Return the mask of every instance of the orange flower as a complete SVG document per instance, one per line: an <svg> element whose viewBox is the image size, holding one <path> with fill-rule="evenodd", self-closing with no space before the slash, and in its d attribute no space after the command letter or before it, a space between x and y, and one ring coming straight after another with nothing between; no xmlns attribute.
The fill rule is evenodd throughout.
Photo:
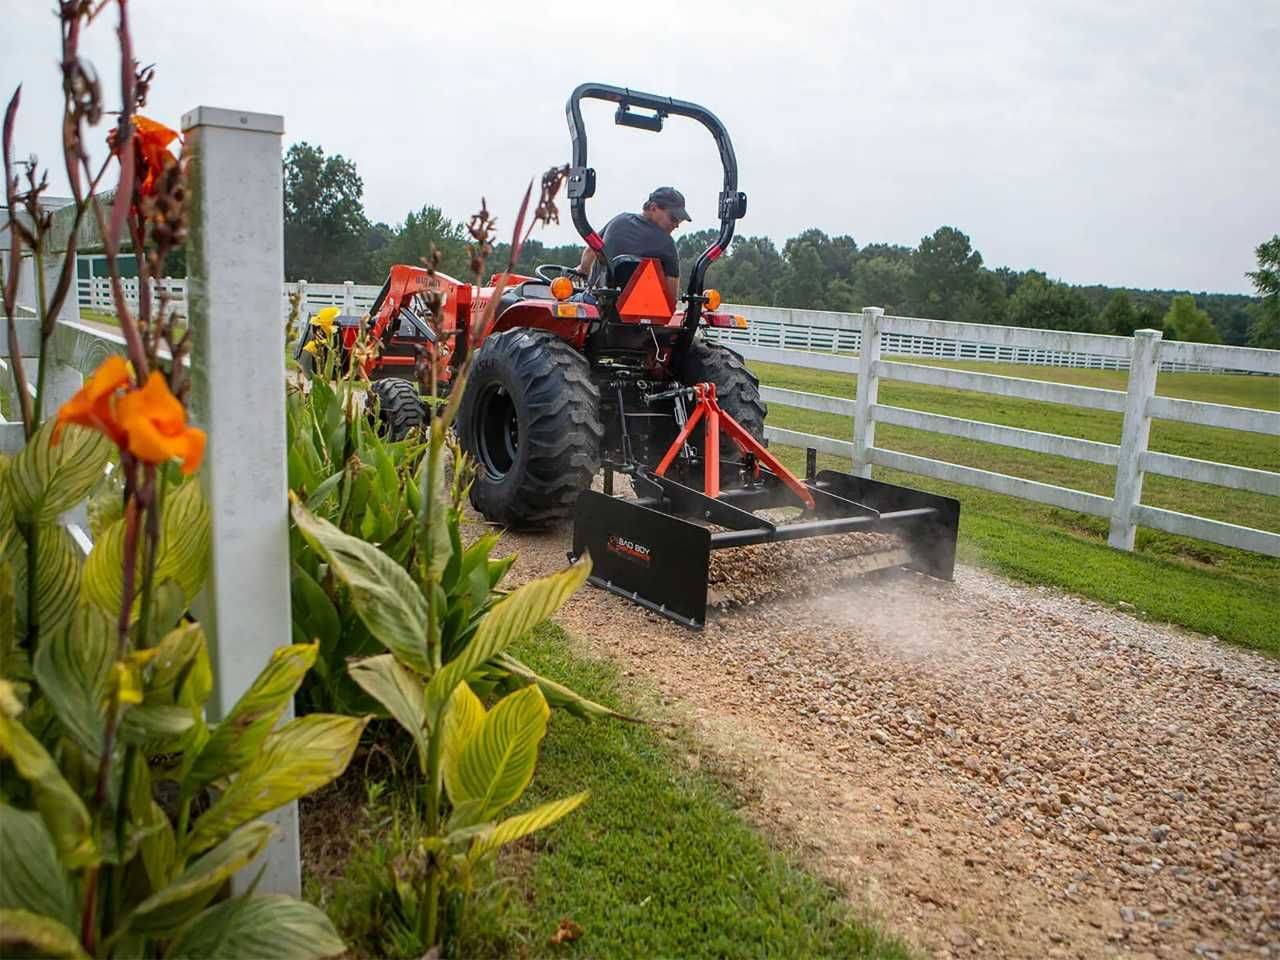
<svg viewBox="0 0 1280 960"><path fill-rule="evenodd" d="M207 442L204 431L187 425L186 410L170 391L164 375L153 371L143 388L130 388L130 367L121 356L111 356L103 363L81 390L58 411L53 440L56 444L66 424L73 423L100 431L139 460L159 464L174 459L180 460L182 472L189 475L199 468Z"/></svg>
<svg viewBox="0 0 1280 960"><path fill-rule="evenodd" d="M189 475L198 468L203 456L206 440L204 431L186 425L186 410L170 391L165 378L158 372L152 372L144 387L128 392L117 400L115 412L118 423L127 436L127 450L139 459L151 463L162 463L172 459L180 459L182 473Z"/></svg>
<svg viewBox="0 0 1280 960"><path fill-rule="evenodd" d="M138 173L142 180L141 195L146 196L153 192L156 180L168 166L178 162L168 148L179 136L177 132L149 118L138 115L133 118L134 134L133 140L139 165ZM107 136L108 145L114 150L118 146L114 128Z"/></svg>
<svg viewBox="0 0 1280 960"><path fill-rule="evenodd" d="M146 196L153 191L156 178L162 174L168 165L175 163L176 159L170 152L168 148L171 143L178 138L177 132L155 121L140 115L134 117L135 137L143 167L142 195Z"/></svg>
<svg viewBox="0 0 1280 960"><path fill-rule="evenodd" d="M78 424L104 433L120 446L124 441L124 434L115 420L112 407L113 396L119 389L128 385L130 378L130 369L126 360L118 355L113 355L105 361L77 393L59 409L52 439L54 445L59 442L63 430L68 423Z"/></svg>

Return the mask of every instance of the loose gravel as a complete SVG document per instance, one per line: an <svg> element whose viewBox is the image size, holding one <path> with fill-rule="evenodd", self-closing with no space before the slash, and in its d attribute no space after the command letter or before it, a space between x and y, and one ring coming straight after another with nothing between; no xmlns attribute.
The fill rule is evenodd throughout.
<svg viewBox="0 0 1280 960"><path fill-rule="evenodd" d="M559 619L590 651L616 659L627 673L654 685L707 745L704 761L733 779L743 798L743 813L848 890L854 903L884 918L892 929L938 957L1280 957L1280 663L1173 628L1149 624L1107 607L961 567L953 584L897 570L857 579L817 599L764 603L717 614L702 633L685 630L602 591L586 588L570 601ZM569 534L560 532L505 538L521 557L513 572L522 580L562 566Z"/></svg>

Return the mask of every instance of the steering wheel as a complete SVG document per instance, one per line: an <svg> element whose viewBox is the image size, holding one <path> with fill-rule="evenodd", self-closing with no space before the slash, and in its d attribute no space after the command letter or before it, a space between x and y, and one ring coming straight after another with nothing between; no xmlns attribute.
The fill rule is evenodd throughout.
<svg viewBox="0 0 1280 960"><path fill-rule="evenodd" d="M553 280L560 276L566 276L573 280L585 283L588 277L576 268L557 264L541 264L533 271L538 278L549 284Z"/></svg>

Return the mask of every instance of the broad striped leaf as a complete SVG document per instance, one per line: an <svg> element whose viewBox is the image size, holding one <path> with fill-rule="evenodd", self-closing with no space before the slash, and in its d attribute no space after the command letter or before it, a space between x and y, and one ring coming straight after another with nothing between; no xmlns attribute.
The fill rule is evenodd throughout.
<svg viewBox="0 0 1280 960"><path fill-rule="evenodd" d="M369 717L358 718L321 714L311 714L288 723L266 740L255 757L239 774L208 811L200 817L186 842L187 852L199 852L214 845L240 825L322 787L340 775L347 765Z"/></svg>
<svg viewBox="0 0 1280 960"><path fill-rule="evenodd" d="M456 686L443 720L442 747L442 770L448 796L456 808L466 800L465 789L461 783L459 769L464 750L482 727L486 716L485 707L465 681Z"/></svg>
<svg viewBox="0 0 1280 960"><path fill-rule="evenodd" d="M167 633L156 646L156 652L144 690L144 705L181 705L195 708L202 705L211 688L199 680L206 676L211 685L211 673L203 630L199 623L182 623ZM184 689L196 687L193 696L184 700L182 696Z"/></svg>
<svg viewBox="0 0 1280 960"><path fill-rule="evenodd" d="M20 452L14 456L4 476L15 518L21 522L49 523L84 499L103 475L103 471L114 450L112 442L104 434L74 425L65 429L58 444L52 446L51 441L55 421L51 418L40 427Z"/></svg>
<svg viewBox="0 0 1280 960"><path fill-rule="evenodd" d="M385 707L388 712L413 738L418 750L420 766L425 769L427 756L428 734L426 725L424 684L421 678L400 665L393 655L385 654L360 660L349 664L348 672L356 683Z"/></svg>
<svg viewBox="0 0 1280 960"><path fill-rule="evenodd" d="M596 702L586 698L565 686L542 676L508 653L504 652L496 657L493 662L513 675L537 684L553 709L562 709L573 715L588 719L606 717L640 723L642 719L622 714Z"/></svg>
<svg viewBox="0 0 1280 960"><path fill-rule="evenodd" d="M65 626L75 607L79 595L82 572L81 554L67 530L59 525L49 524L38 527L36 568L37 584L37 612L40 637L51 636ZM14 565L14 587L17 600L17 627L22 633L26 632L28 612L26 608L27 589L26 584L27 565L20 561Z"/></svg>
<svg viewBox="0 0 1280 960"><path fill-rule="evenodd" d="M77 960L87 957L75 933L65 925L50 917L19 909L0 909L0 956L11 957L35 955L50 958L73 958Z"/></svg>
<svg viewBox="0 0 1280 960"><path fill-rule="evenodd" d="M243 767L259 754L260 748L292 700L306 673L314 662L319 648L315 643L279 648L274 652L267 666L237 702L227 717L216 726L184 779L183 790L189 795L219 777L233 773Z"/></svg>
<svg viewBox="0 0 1280 960"><path fill-rule="evenodd" d="M425 675L432 673L426 647L428 614L426 601L409 574L394 561L369 543L346 534L329 522L312 514L296 498L292 498L292 515L299 531L325 560L334 574L348 590L354 607L371 634L405 665Z"/></svg>
<svg viewBox="0 0 1280 960"><path fill-rule="evenodd" d="M207 906L227 879L240 869L253 861L265 848L275 828L262 820L244 825L207 853L192 863L171 883L142 902L125 922L130 932L157 935L171 934Z"/></svg>
<svg viewBox="0 0 1280 960"><path fill-rule="evenodd" d="M0 453L0 562L6 557L11 547L16 547L19 538L10 494L8 490L6 476L10 463L10 457Z"/></svg>
<svg viewBox="0 0 1280 960"><path fill-rule="evenodd" d="M105 708L110 689L111 670L114 662L116 641L111 623L95 607L81 606L75 612L68 626L41 642L32 668L43 695L48 699L64 730L92 757L98 757L102 748L105 724Z"/></svg>
<svg viewBox="0 0 1280 960"><path fill-rule="evenodd" d="M69 876L59 863L56 848L40 813L25 811L0 803L0 865L0 909L23 909L48 916L73 926L78 917L75 893Z"/></svg>
<svg viewBox="0 0 1280 960"><path fill-rule="evenodd" d="M459 759L456 777L460 803L480 800L483 812L479 819L487 819L519 797L530 781L536 764L538 746L545 735L549 709L539 689L534 685L503 697L486 716L480 728L468 741Z"/></svg>
<svg viewBox="0 0 1280 960"><path fill-rule="evenodd" d="M432 677L427 688L428 721L436 722L454 689L472 670L492 658L556 612L560 607L585 581L591 570L590 559L585 557L564 570L523 585L495 606L486 614L471 640L460 653Z"/></svg>
<svg viewBox="0 0 1280 960"><path fill-rule="evenodd" d="M0 757L8 757L21 777L30 784L35 801L64 866L71 870L97 861L97 855L89 813L81 799L63 777L56 764L41 744L30 734L18 719L0 711Z"/></svg>
<svg viewBox="0 0 1280 960"><path fill-rule="evenodd" d="M346 948L325 913L313 905L285 895L260 895L251 897L237 897L207 909L182 930L168 951L167 956L184 960L222 960L233 957L252 958L256 960L321 960L343 954Z"/></svg>
<svg viewBox="0 0 1280 960"><path fill-rule="evenodd" d="M210 519L208 508L197 481L191 480L168 492L162 508L161 537L157 550L155 581L158 585L172 580L179 585L188 604L194 599L206 579L209 561ZM122 518L106 526L85 561L83 596L113 617L118 615L123 591L123 571L125 522ZM131 617L139 617L141 597L136 594ZM137 563L141 563L143 539L139 537Z"/></svg>
<svg viewBox="0 0 1280 960"><path fill-rule="evenodd" d="M0 558L0 677L12 680L26 680L31 678L30 662L26 651L21 644L21 635L17 629L17 604L12 564Z"/></svg>
<svg viewBox="0 0 1280 960"><path fill-rule="evenodd" d="M489 832L473 840L468 856L473 862L505 845L551 824L573 811L588 799L590 793L585 791L574 795L541 805L528 812L503 820Z"/></svg>

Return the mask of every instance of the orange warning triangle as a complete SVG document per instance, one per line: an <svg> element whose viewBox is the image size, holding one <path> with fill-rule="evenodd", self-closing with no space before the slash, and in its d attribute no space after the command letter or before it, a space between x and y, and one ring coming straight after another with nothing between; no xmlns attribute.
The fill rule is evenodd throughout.
<svg viewBox="0 0 1280 960"><path fill-rule="evenodd" d="M670 319L676 307L669 296L665 278L656 259L644 259L634 272L618 301L618 315L623 320L655 319Z"/></svg>

